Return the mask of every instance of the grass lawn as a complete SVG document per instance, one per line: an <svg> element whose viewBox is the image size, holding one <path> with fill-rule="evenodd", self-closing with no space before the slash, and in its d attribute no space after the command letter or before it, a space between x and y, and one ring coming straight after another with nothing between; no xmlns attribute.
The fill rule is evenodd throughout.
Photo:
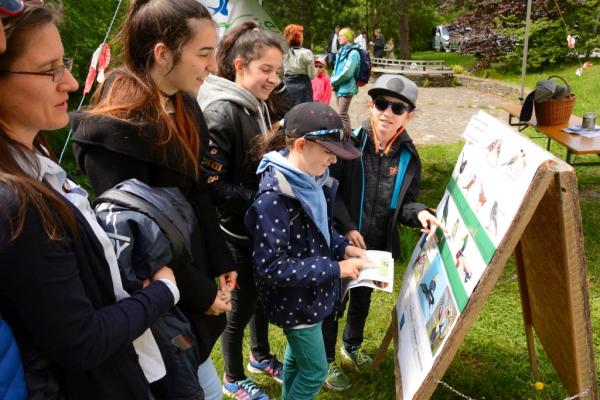
<svg viewBox="0 0 600 400"><path fill-rule="evenodd" d="M512 259L506 266L494 290L486 302L475 323L442 380L462 393L476 399L564 399L567 395L541 345L537 342L537 349L540 377L545 386L542 391L534 390L522 318L518 283ZM600 373L600 211L600 166L585 167L577 166L576 171L578 178L583 223L590 303L597 369ZM438 204L463 144L442 146L426 146L419 148L423 164L421 201L432 206ZM348 391L337 393L323 389L318 398L323 400L346 399L395 399L393 353L391 347L379 372L375 374L360 374L343 364L353 383L353 387ZM581 116L584 112L591 111L600 114L600 67L595 65L585 71L581 79L574 74L577 64L551 72L527 74L526 82L527 92L535 87L536 82L553 74L566 78L577 97L574 113ZM389 324L391 312L396 301L407 259L397 260L396 292L392 295L382 292L374 293L370 314L366 327L364 347L370 354L375 354ZM443 59L447 65L461 64L467 70L475 61L472 56L429 51L413 53L413 59L424 60ZM405 256L409 256L418 237L418 232L404 228L401 233ZM273 351L282 356L286 339L279 328L271 327L271 340ZM273 398L280 398L280 387L259 376L257 380ZM439 385L433 399L455 399L460 397ZM520 84L520 73L502 76L501 80L515 84ZM530 129L524 132L541 146L545 146L545 139L534 138L540 135ZM564 160L565 149L554 142L551 151ZM223 371L219 347L212 352L218 369ZM577 158L595 161L598 157L594 155ZM246 339L246 355L250 349Z"/></svg>

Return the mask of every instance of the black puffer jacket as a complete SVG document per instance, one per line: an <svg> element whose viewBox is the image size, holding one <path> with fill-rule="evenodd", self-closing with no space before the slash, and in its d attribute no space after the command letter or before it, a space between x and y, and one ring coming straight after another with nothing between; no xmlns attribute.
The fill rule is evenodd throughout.
<svg viewBox="0 0 600 400"><path fill-rule="evenodd" d="M344 233L358 229L368 242L374 244L378 249L392 252L396 259L399 255L399 242L396 227L398 222L411 227L421 227L417 217L419 212L428 208L423 204L416 202L419 193L421 166L420 159L408 132L403 132L385 156L377 153L372 140L372 129L369 121L365 121L362 127L353 138L356 147L364 152L360 158L350 161L339 160L331 169L331 174L340 182L334 215L337 231ZM402 148L406 148L411 154L395 210L391 208L391 200Z"/></svg>
<svg viewBox="0 0 600 400"><path fill-rule="evenodd" d="M210 142L202 166L202 171L211 190L211 199L218 209L221 228L231 238L239 240L248 240L247 234L243 223L245 213L252 203L255 194L258 188L258 178L256 174L257 162L250 161L248 153L256 136L267 132L270 128L269 114L265 103L258 100L249 92L229 80L210 75L199 91L198 100L206 119L210 134Z"/></svg>
<svg viewBox="0 0 600 400"><path fill-rule="evenodd" d="M208 357L215 342L224 328L226 320L224 314L216 317L205 315L216 297L218 288L213 278L233 269L233 260L220 230L215 210L211 204L207 186L194 171L190 162L184 163L185 156L179 145L174 141L158 146L159 134L155 126L144 120L131 122L103 116L90 116L79 113L71 115L71 125L74 131L74 149L78 164L89 177L95 193L100 194L125 180L134 178L154 187L177 187L193 207L198 219L198 227L192 235L193 264L174 270L181 293L181 299L178 305L190 319L199 343L201 363ZM207 127L201 111L193 97L185 95L185 105L196 120L201 140L201 151L208 147Z"/></svg>

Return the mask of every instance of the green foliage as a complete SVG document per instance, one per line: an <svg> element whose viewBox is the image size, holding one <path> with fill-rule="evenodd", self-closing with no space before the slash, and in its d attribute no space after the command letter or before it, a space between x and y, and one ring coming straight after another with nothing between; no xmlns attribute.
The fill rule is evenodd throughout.
<svg viewBox="0 0 600 400"><path fill-rule="evenodd" d="M420 85L421 86L425 88L430 87L431 85L431 81L426 77L421 80Z"/></svg>
<svg viewBox="0 0 600 400"><path fill-rule="evenodd" d="M470 55L462 55L458 53L454 52L447 52L425 51L416 51L412 53L412 59L417 60L443 60L446 69L450 66L461 66L464 70L468 70L474 66L476 61L474 56Z"/></svg>
<svg viewBox="0 0 600 400"><path fill-rule="evenodd" d="M452 69L453 73L457 74L461 74L464 73L465 70L463 66L459 64L454 64L453 66L452 64Z"/></svg>

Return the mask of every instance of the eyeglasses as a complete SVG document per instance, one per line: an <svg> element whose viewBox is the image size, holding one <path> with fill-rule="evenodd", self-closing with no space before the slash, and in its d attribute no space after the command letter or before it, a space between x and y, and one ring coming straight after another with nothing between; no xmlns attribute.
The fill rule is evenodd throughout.
<svg viewBox="0 0 600 400"><path fill-rule="evenodd" d="M411 106L407 104L399 102L394 102L386 100L382 98L376 98L373 102L376 109L382 112L388 109L388 107L391 107L393 113L399 116L411 110Z"/></svg>
<svg viewBox="0 0 600 400"><path fill-rule="evenodd" d="M62 78L64 76L65 70L71 71L73 64L73 58L64 58L63 61L63 65L46 71L37 72L23 71L3 71L6 73L18 74L33 75L47 76L51 76L53 82L59 82Z"/></svg>
<svg viewBox="0 0 600 400"><path fill-rule="evenodd" d="M331 130L323 130L308 132L303 135L304 138L308 140L322 140L339 141L343 141L345 136L343 129L333 129Z"/></svg>

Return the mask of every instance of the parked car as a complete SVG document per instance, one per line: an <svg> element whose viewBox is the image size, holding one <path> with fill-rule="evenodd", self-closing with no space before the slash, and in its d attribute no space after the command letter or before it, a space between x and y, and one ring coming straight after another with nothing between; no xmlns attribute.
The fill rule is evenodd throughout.
<svg viewBox="0 0 600 400"><path fill-rule="evenodd" d="M460 51L461 47L461 43L451 32L448 26L443 25L439 25L434 29L431 41L433 50L450 52L453 51Z"/></svg>

